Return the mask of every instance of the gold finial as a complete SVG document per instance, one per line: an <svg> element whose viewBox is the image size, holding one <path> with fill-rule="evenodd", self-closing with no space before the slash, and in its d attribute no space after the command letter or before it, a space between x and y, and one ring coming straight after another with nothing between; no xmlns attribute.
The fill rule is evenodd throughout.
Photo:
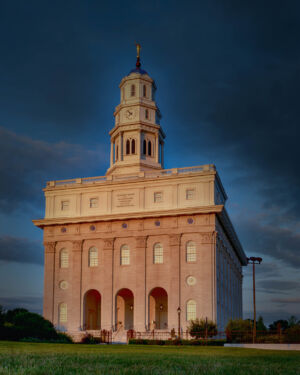
<svg viewBox="0 0 300 375"><path fill-rule="evenodd" d="M140 55L141 45L139 43L135 43L137 51L137 56L136 67L139 68L140 68L141 65L140 60Z"/></svg>
<svg viewBox="0 0 300 375"><path fill-rule="evenodd" d="M135 43L137 51L137 58L140 58L140 54L141 46L139 43Z"/></svg>

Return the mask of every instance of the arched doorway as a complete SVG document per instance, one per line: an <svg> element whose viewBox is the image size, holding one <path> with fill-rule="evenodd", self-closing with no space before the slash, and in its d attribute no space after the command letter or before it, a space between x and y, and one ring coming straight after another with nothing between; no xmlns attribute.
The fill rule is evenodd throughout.
<svg viewBox="0 0 300 375"><path fill-rule="evenodd" d="M84 329L87 330L100 330L101 326L101 297L100 293L96 290L95 289L91 289L85 293L84 300Z"/></svg>
<svg viewBox="0 0 300 375"><path fill-rule="evenodd" d="M133 329L134 325L133 323L134 297L133 293L129 289L125 288L119 291L116 296L116 325L117 329L122 328L126 330Z"/></svg>
<svg viewBox="0 0 300 375"><path fill-rule="evenodd" d="M156 287L150 292L149 297L149 327L152 331L152 329L168 329L168 297L167 293L164 289L160 287Z"/></svg>

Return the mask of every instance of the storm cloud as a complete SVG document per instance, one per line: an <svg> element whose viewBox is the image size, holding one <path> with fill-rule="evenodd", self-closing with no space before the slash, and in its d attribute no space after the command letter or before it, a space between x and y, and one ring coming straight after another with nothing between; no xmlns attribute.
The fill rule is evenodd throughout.
<svg viewBox="0 0 300 375"><path fill-rule="evenodd" d="M44 258L43 253L43 247L40 242L31 240L27 238L14 237L10 236L0 236L0 261L16 262L21 263L28 263L40 265L43 265Z"/></svg>

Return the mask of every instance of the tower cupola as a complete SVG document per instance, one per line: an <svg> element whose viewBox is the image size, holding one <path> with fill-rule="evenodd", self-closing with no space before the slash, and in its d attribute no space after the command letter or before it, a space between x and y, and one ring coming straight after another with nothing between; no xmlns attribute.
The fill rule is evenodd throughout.
<svg viewBox="0 0 300 375"><path fill-rule="evenodd" d="M150 77L146 71L141 68L140 55L140 45L137 43L137 56L136 67L129 72L129 74L122 79L120 85L120 103L115 109L114 115L115 119L115 127L110 131L111 143L110 168L107 170L107 174L126 174L151 170L158 170L163 169L163 151L165 135L160 125L161 114L155 102L155 94L156 88L154 80Z"/></svg>

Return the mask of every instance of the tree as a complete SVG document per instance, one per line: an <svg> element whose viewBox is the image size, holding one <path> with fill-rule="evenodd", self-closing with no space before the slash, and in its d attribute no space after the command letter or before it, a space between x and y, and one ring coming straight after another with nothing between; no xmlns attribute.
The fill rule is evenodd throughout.
<svg viewBox="0 0 300 375"><path fill-rule="evenodd" d="M189 325L188 330L191 336L196 338L196 339L208 337L212 337L216 335L217 335L217 327L215 322L211 320L203 319L196 318L195 320L191 320Z"/></svg>
<svg viewBox="0 0 300 375"><path fill-rule="evenodd" d="M226 335L228 342L251 342L252 338L253 323L249 320L238 319L234 319L229 321L226 327Z"/></svg>
<svg viewBox="0 0 300 375"><path fill-rule="evenodd" d="M256 328L258 333L263 333L267 331L267 329L264 323L262 316L259 316L258 321L256 323Z"/></svg>
<svg viewBox="0 0 300 375"><path fill-rule="evenodd" d="M284 320L280 319L282 320L277 320L273 322L273 323L269 325L269 330L272 331L277 331L279 326L281 330L284 331L289 327L289 324L287 320Z"/></svg>

